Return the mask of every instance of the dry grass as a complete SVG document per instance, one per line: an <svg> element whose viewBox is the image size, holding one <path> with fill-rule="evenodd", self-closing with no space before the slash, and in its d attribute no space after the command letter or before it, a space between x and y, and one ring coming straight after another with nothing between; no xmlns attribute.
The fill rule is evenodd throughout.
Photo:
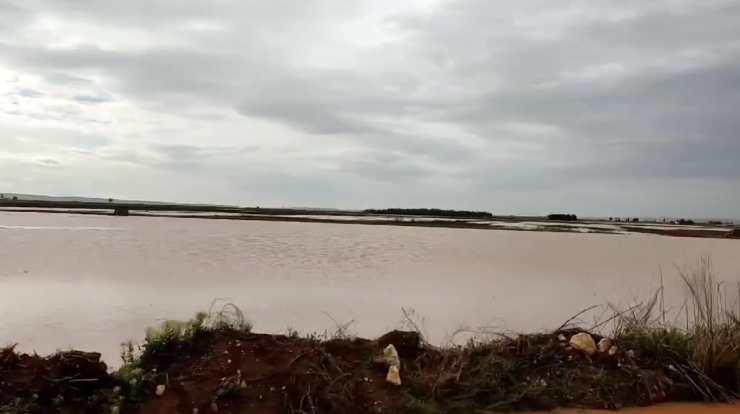
<svg viewBox="0 0 740 414"><path fill-rule="evenodd" d="M731 300L730 293L735 292L740 295L740 285L732 288L723 282L716 280L709 257L704 258L697 269L690 271L678 269L685 286L685 302L678 312L672 312L664 307L663 286L646 302L622 312L617 312L615 319L615 336L622 347L635 350L641 359L640 363L652 366L665 365L678 372L697 396L706 401L734 401L738 399L740 366L740 313L737 306L737 299Z"/></svg>

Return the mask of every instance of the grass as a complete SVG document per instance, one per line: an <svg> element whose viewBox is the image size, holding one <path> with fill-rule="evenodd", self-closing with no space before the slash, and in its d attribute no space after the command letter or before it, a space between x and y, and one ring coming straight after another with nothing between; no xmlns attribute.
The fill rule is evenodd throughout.
<svg viewBox="0 0 740 414"><path fill-rule="evenodd" d="M730 300L735 292L740 298L740 286L732 287L716 280L709 259L704 259L698 268L690 272L679 271L686 291L685 302L681 308L672 312L665 307L663 285L647 301L626 309L610 306L611 316L596 326L601 327L611 323L613 327L608 333L620 349L616 359L610 361L604 356L584 357L580 354L563 351L564 344L552 339L563 334L568 337L582 329L567 323L555 332L535 335L494 335L468 343L464 346L439 348L426 354L426 360L407 363L407 413L440 413L536 410L560 407L583 406L616 409L632 405L647 405L669 400L680 400L714 402L737 402L740 389L740 313L737 301ZM598 342L600 335L592 334Z"/></svg>
<svg viewBox="0 0 740 414"><path fill-rule="evenodd" d="M241 310L232 303L225 303L217 310L218 299L211 304L208 312L200 312L192 319L186 321L166 320L157 327L147 328L143 345L135 346L131 341L122 345L121 357L123 364L116 374L121 385L119 392L126 403L123 412L128 412L140 405L156 386L168 382L167 376L161 374L174 363L185 360L195 353L206 353L218 333L230 331L251 332L253 326L245 317ZM224 384L223 397L239 389L238 384Z"/></svg>
<svg viewBox="0 0 740 414"><path fill-rule="evenodd" d="M672 321L666 317L670 312L666 310L662 300L663 286L658 290L648 302L629 311L619 313L616 322L615 336L623 347L640 351L641 363L653 366L667 364L680 373L696 394L708 401L737 401L740 376L740 317L737 300L730 301L728 285L715 279L710 260L706 257L697 269L691 272L679 270L686 292L686 301ZM740 284L734 288L740 299ZM683 316L682 323L677 321L679 316Z"/></svg>

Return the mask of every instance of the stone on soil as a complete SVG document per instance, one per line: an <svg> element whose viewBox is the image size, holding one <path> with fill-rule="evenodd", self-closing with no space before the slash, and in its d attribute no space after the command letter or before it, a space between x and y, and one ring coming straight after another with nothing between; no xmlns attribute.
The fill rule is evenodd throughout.
<svg viewBox="0 0 740 414"><path fill-rule="evenodd" d="M608 338L604 338L599 341L598 345L598 349L600 353L604 353L609 351L612 347L614 342L610 339Z"/></svg>
<svg viewBox="0 0 740 414"><path fill-rule="evenodd" d="M570 341L570 345L575 349L582 351L590 355L594 354L597 350L597 346L594 340L589 333L580 333L571 337Z"/></svg>
<svg viewBox="0 0 740 414"><path fill-rule="evenodd" d="M392 344L386 347L383 351L383 358L386 363L391 367L400 367L400 359L396 349Z"/></svg>
<svg viewBox="0 0 740 414"><path fill-rule="evenodd" d="M400 374L399 370L397 366L390 366L388 372L386 379L387 382L394 385L399 386L401 385L401 381Z"/></svg>

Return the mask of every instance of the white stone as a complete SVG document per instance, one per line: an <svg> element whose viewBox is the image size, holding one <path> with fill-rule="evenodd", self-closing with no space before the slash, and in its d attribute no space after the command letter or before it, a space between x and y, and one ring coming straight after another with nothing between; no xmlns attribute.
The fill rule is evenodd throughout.
<svg viewBox="0 0 740 414"><path fill-rule="evenodd" d="M156 388L156 394L157 396L161 396L164 394L166 387L165 385L158 385Z"/></svg>
<svg viewBox="0 0 740 414"><path fill-rule="evenodd" d="M598 345L598 349L600 353L604 353L609 351L612 347L614 342L610 339L608 338L604 338L599 341Z"/></svg>
<svg viewBox="0 0 740 414"><path fill-rule="evenodd" d="M618 349L616 345L612 345L608 352L608 354L611 356L613 356L617 354Z"/></svg>
<svg viewBox="0 0 740 414"><path fill-rule="evenodd" d="M401 385L401 381L400 374L399 370L397 366L390 366L389 369L386 379L387 382L394 385L399 386Z"/></svg>
<svg viewBox="0 0 740 414"><path fill-rule="evenodd" d="M395 347L391 344L386 347L383 351L383 358L386 363L390 366L400 367L400 360L399 356Z"/></svg>
<svg viewBox="0 0 740 414"><path fill-rule="evenodd" d="M593 338L587 333L580 333L573 336L570 340L570 344L573 348L584 352L590 355L594 354L597 350L597 346Z"/></svg>

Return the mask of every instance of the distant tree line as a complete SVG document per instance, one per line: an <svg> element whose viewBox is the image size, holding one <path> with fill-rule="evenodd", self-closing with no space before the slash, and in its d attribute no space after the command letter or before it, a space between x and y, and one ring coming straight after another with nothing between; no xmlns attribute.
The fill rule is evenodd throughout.
<svg viewBox="0 0 740 414"><path fill-rule="evenodd" d="M452 210L448 210L433 208L387 208L385 209L368 209L364 210L365 213L376 214L402 215L425 216L460 218L492 218L494 215L488 212L478 211Z"/></svg>
<svg viewBox="0 0 740 414"><path fill-rule="evenodd" d="M574 214L550 214L547 216L549 220L564 221L576 221L578 220L576 215Z"/></svg>

